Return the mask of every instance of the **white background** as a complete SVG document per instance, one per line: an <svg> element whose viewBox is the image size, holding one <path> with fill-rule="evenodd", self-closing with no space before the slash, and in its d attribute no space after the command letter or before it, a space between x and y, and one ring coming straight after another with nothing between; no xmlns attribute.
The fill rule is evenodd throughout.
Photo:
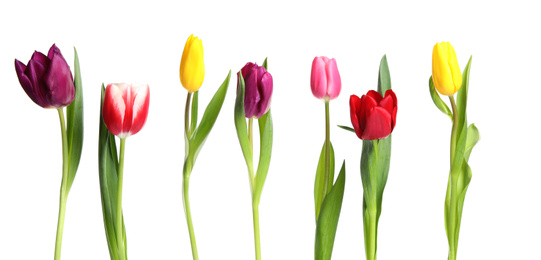
<svg viewBox="0 0 541 260"><path fill-rule="evenodd" d="M342 79L342 93L331 104L331 136L338 166L345 159L347 172L345 194L332 259L364 259L362 220L362 188L359 164L362 142L353 134L337 128L336 124L350 125L348 100L351 94L361 95L376 87L380 58L387 53L393 88L398 98L398 119L393 135L392 160L379 227L378 259L447 259L443 207L448 174L451 121L433 105L428 89L433 44L444 40L453 43L462 70L473 54L467 119L478 127L482 136L469 161L474 174L465 202L458 257L464 259L541 259L541 215L539 111L540 73L539 8L530 2L413 1L350 3L275 1L269 3L221 1L216 3L196 2L131 1L121 3L105 1L70 2L4 1L0 9L1 36L0 61L1 92L0 99L0 259L53 259L61 170L61 141L57 112L36 106L20 87L13 64L15 57L26 64L34 50L45 52L55 42L73 67L73 46L78 47L84 90L85 135L82 159L68 201L61 259L109 259L102 217L97 156L100 92L101 82L142 82L151 85L150 110L145 128L127 140L123 200L130 259L191 259L190 243L181 200L181 180L184 152L183 117L186 94L177 75L185 41L192 32L203 40L206 75L200 94L200 114L231 68L234 74L248 61L261 63L266 58L274 80L273 104L274 146L272 161L260 206L262 254L264 259L312 259L315 233L313 192L316 164L324 137L324 104L312 96L310 89L311 62L315 56L324 55L336 58ZM254 259L250 192L247 173L233 123L236 76L232 78L222 111L200 154L192 174L190 196L200 259Z"/></svg>

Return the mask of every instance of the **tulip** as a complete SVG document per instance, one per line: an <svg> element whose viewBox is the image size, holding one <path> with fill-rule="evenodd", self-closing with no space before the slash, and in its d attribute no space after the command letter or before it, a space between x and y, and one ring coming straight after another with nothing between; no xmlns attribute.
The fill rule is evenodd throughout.
<svg viewBox="0 0 541 260"><path fill-rule="evenodd" d="M352 124L357 135L360 139L369 140L383 139L389 136L395 127L397 110L397 99L395 93L391 90L387 90L384 97L376 91L371 90L360 98L355 95L351 95L350 100L350 113Z"/></svg>
<svg viewBox="0 0 541 260"><path fill-rule="evenodd" d="M245 81L245 90L244 105L246 118L259 118L270 110L271 99L273 88L273 82L272 75L266 71L265 67L249 62L240 70ZM239 80L239 73L237 73L238 78Z"/></svg>
<svg viewBox="0 0 541 260"><path fill-rule="evenodd" d="M29 97L38 105L44 108L60 108L71 104L74 99L75 89L72 75L69 66L63 57L59 48L58 49L54 43L49 50L47 56L40 52L35 51L27 66L15 58L15 67L18 78L21 85Z"/></svg>
<svg viewBox="0 0 541 260"><path fill-rule="evenodd" d="M462 77L461 73L454 49L449 42L442 42L436 44L433 49L432 70L432 76L435 87L441 95L452 96L460 89L462 82Z"/></svg>
<svg viewBox="0 0 541 260"><path fill-rule="evenodd" d="M205 69L204 65L202 41L198 37L194 37L192 33L188 39L185 45L182 56L180 68L180 77L181 83L185 89L192 93L197 91L201 86L203 82L205 74Z"/></svg>
<svg viewBox="0 0 541 260"><path fill-rule="evenodd" d="M312 64L311 79L311 89L313 94L316 98L328 101L336 98L340 94L341 86L341 80L340 76L335 59L331 59L321 56L323 57L315 57Z"/></svg>
<svg viewBox="0 0 541 260"><path fill-rule="evenodd" d="M147 118L149 106L149 85L119 83L121 84L109 84L106 89L104 96L103 107L103 120L109 131L113 134L123 139L129 136L137 133L141 130L145 123Z"/></svg>

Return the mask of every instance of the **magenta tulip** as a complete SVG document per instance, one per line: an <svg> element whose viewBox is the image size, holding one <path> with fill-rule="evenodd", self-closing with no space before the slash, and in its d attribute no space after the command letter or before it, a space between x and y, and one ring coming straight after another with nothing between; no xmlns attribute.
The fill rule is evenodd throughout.
<svg viewBox="0 0 541 260"><path fill-rule="evenodd" d="M312 64L311 79L311 89L313 94L316 98L321 99L327 101L334 99L340 94L341 88L341 80L340 76L335 59L330 59L326 57L320 56L322 57L315 57Z"/></svg>
<svg viewBox="0 0 541 260"><path fill-rule="evenodd" d="M246 118L259 118L270 110L271 99L273 88L273 79L270 73L268 73L264 67L250 62L248 62L241 70L241 72L245 82L245 90L244 105ZM237 75L239 77L238 72Z"/></svg>
<svg viewBox="0 0 541 260"><path fill-rule="evenodd" d="M137 133L141 130L145 123L147 118L149 106L149 85L119 83L121 84L109 84L106 89L103 104L103 119L109 131L113 134L121 138L125 138L129 136Z"/></svg>
<svg viewBox="0 0 541 260"><path fill-rule="evenodd" d="M72 75L69 66L63 57L60 50L53 44L46 57L42 52L35 51L27 66L15 58L15 67L18 78L21 85L29 97L38 105L44 108L60 108L71 104L74 99L75 89Z"/></svg>

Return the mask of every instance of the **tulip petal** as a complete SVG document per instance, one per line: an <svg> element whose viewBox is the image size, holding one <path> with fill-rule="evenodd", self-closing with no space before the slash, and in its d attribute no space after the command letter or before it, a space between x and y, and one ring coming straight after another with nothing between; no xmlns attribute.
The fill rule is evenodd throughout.
<svg viewBox="0 0 541 260"><path fill-rule="evenodd" d="M28 77L32 84L32 89L33 95L36 99L33 101L42 107L50 109L51 105L46 97L47 91L46 87L42 79L45 72L46 68L44 64L36 60L30 60L25 70L25 75Z"/></svg>
<svg viewBox="0 0 541 260"><path fill-rule="evenodd" d="M52 59L46 72L44 75L43 79L47 88L47 98L51 106L56 107L61 107L69 105L74 100L75 89L71 72L69 66L62 56L55 54Z"/></svg>
<svg viewBox="0 0 541 260"><path fill-rule="evenodd" d="M133 108L133 115L131 127L129 131L130 134L133 135L139 132L142 128L146 122L149 108L149 87L150 86L146 85L132 84Z"/></svg>
<svg viewBox="0 0 541 260"><path fill-rule="evenodd" d="M359 113L361 109L361 100L358 96L354 95L351 95L349 105L350 103L350 114L351 122L355 131L356 135L360 138L361 138L362 134L360 127Z"/></svg>
<svg viewBox="0 0 541 260"><path fill-rule="evenodd" d="M259 85L260 89L259 88L260 96L260 100L257 106L257 112L256 117L259 118L265 114L267 113L270 108L271 100L273 89L273 79L271 74L265 71L261 79L261 81Z"/></svg>
<svg viewBox="0 0 541 260"><path fill-rule="evenodd" d="M363 132L361 139L366 140L372 140L381 139L385 138L390 135L391 131L391 114L381 107L373 107L368 113L366 123L366 127Z"/></svg>
<svg viewBox="0 0 541 260"><path fill-rule="evenodd" d="M363 95L360 100L360 107L358 111L359 123L359 127L362 133L364 134L365 128L366 128L368 123L367 119L372 108L377 107L377 103L375 99L370 96L370 92L366 94L368 95Z"/></svg>
<svg viewBox="0 0 541 260"><path fill-rule="evenodd" d="M126 110L126 106L125 102L123 98L123 94L126 90L126 84L109 84L106 89L104 96L103 109L103 119L109 131L114 135L119 135L123 133L122 128Z"/></svg>
<svg viewBox="0 0 541 260"><path fill-rule="evenodd" d="M250 70L246 76L244 76L246 89L245 90L244 106L245 108L245 115L247 118L251 118L255 116L257 111L257 104L260 102L261 98L259 91L257 87L258 79L258 71L256 69Z"/></svg>
<svg viewBox="0 0 541 260"><path fill-rule="evenodd" d="M27 66L18 60L15 60L15 65L16 73L18 77L20 83L23 89L33 102L41 106L40 100L37 97L31 81L28 77L24 72L25 72Z"/></svg>
<svg viewBox="0 0 541 260"><path fill-rule="evenodd" d="M379 104L382 100L383 99L382 95L378 92L374 90L369 90L371 91L368 91L366 95L369 96L374 99L377 104Z"/></svg>
<svg viewBox="0 0 541 260"><path fill-rule="evenodd" d="M385 97L380 101L378 105L386 110L391 114L396 106L396 97L393 91L391 90L387 90L385 94Z"/></svg>
<svg viewBox="0 0 541 260"><path fill-rule="evenodd" d="M326 64L325 69L327 76L327 83L326 96L328 96L330 100L332 100L336 98L340 94L341 88L341 80L339 72L337 66L336 61L334 58L329 60Z"/></svg>
<svg viewBox="0 0 541 260"><path fill-rule="evenodd" d="M455 89L451 69L449 66L448 56L446 52L447 50L444 43L439 43L434 46L433 53L432 71L433 79L436 88L440 94L449 96L455 94Z"/></svg>
<svg viewBox="0 0 541 260"><path fill-rule="evenodd" d="M311 89L314 96L319 99L324 99L326 95L327 83L327 76L325 70L325 64L324 57L315 57L312 64L311 79Z"/></svg>
<svg viewBox="0 0 541 260"><path fill-rule="evenodd" d="M37 51L35 51L32 56L31 59L32 60L38 61L44 65L45 67L49 66L50 62L50 59L42 53Z"/></svg>

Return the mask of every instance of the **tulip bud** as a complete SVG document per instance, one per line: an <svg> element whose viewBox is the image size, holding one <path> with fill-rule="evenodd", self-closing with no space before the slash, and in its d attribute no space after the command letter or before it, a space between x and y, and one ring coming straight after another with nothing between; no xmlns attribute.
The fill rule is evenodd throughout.
<svg viewBox="0 0 541 260"><path fill-rule="evenodd" d="M72 75L69 66L63 57L60 50L53 44L49 51L47 56L40 52L35 51L27 66L15 58L15 67L18 78L21 85L29 97L38 105L44 108L58 108L66 106L73 102L75 93L75 89Z"/></svg>
<svg viewBox="0 0 541 260"><path fill-rule="evenodd" d="M435 87L440 94L450 96L455 94L460 89L462 82L462 76L453 46L448 42L442 42L436 44L433 49L432 72L432 76Z"/></svg>
<svg viewBox="0 0 541 260"><path fill-rule="evenodd" d="M149 106L149 85L119 83L121 84L109 84L105 91L103 103L103 119L105 124L110 132L115 135L124 138L137 133L141 130L145 123L147 118Z"/></svg>
<svg viewBox="0 0 541 260"><path fill-rule="evenodd" d="M316 98L328 101L336 98L340 94L341 86L341 80L340 76L335 59L331 59L321 56L323 57L315 57L312 64L311 79L311 89L313 94Z"/></svg>
<svg viewBox="0 0 541 260"><path fill-rule="evenodd" d="M397 107L397 99L395 93L391 90L387 90L384 98L376 91L371 90L360 98L355 95L351 95L350 100L350 111L351 121L354 128L355 132L360 139L367 140L383 139L389 136L394 129L396 121Z"/></svg>
<svg viewBox="0 0 541 260"><path fill-rule="evenodd" d="M246 118L253 118L251 117L259 118L270 110L271 99L273 88L273 80L271 74L267 72L265 67L249 62L241 69L241 72L245 82L245 89L244 106ZM239 77L239 73L237 73L238 82L240 83Z"/></svg>
<svg viewBox="0 0 541 260"><path fill-rule="evenodd" d="M205 69L204 65L202 41L198 37L194 37L192 33L188 39L185 45L182 56L180 68L180 77L181 83L185 89L190 92L194 92L198 90L201 86L203 82L205 74Z"/></svg>

